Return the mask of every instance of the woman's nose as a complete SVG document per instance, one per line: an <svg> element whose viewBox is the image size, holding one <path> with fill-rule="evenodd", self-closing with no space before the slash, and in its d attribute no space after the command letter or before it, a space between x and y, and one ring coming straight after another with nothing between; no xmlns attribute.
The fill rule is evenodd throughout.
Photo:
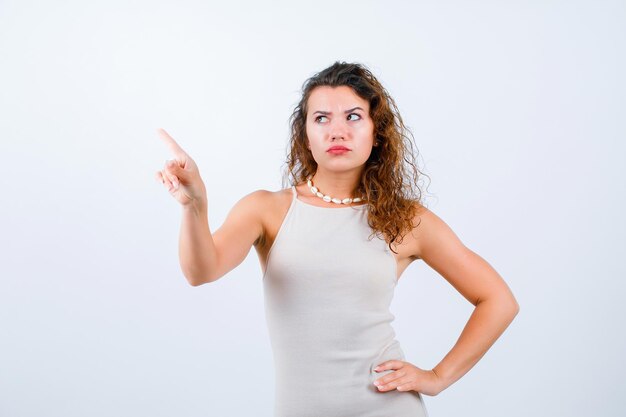
<svg viewBox="0 0 626 417"><path fill-rule="evenodd" d="M344 139L347 135L347 124L343 121L332 121L331 124L330 135L332 140L341 138Z"/></svg>

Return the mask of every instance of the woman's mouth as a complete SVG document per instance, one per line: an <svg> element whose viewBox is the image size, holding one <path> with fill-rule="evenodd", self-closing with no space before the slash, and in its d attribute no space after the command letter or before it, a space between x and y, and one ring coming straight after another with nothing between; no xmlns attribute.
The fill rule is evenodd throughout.
<svg viewBox="0 0 626 417"><path fill-rule="evenodd" d="M350 149L344 146L332 146L326 151L329 153L334 155L338 155L343 154L349 151L350 151Z"/></svg>

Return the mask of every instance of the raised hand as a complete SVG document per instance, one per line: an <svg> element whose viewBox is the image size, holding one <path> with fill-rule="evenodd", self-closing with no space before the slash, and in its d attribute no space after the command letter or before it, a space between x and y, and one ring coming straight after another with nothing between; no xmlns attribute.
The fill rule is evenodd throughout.
<svg viewBox="0 0 626 417"><path fill-rule="evenodd" d="M163 169L155 173L155 177L157 181L162 182L170 193L181 205L185 206L194 203L206 203L207 198L205 186L201 178L197 165L193 160L164 129L159 128L157 131L158 135L165 143L173 157L166 162Z"/></svg>

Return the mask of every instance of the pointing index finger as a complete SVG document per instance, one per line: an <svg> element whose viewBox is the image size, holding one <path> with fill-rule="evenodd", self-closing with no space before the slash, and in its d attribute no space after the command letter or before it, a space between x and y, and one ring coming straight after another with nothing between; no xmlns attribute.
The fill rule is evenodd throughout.
<svg viewBox="0 0 626 417"><path fill-rule="evenodd" d="M187 154L170 135L162 128L158 128L157 131L160 137L165 143L168 147L172 154L176 157L181 158Z"/></svg>

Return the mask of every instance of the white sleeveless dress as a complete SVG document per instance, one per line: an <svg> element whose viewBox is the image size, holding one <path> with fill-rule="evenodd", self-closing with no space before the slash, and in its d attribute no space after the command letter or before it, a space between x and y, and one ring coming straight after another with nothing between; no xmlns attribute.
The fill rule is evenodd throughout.
<svg viewBox="0 0 626 417"><path fill-rule="evenodd" d="M372 370L377 365L389 359L406 360L391 324L395 317L389 309L397 282L396 260L385 241L375 236L367 240L372 231L367 222L367 205L328 208L311 205L297 198L296 188L292 185L293 199L268 255L267 266L263 277L265 312L275 365L275 417L428 417L421 394L414 391L380 391L372 382L394 370L379 372Z"/></svg>

